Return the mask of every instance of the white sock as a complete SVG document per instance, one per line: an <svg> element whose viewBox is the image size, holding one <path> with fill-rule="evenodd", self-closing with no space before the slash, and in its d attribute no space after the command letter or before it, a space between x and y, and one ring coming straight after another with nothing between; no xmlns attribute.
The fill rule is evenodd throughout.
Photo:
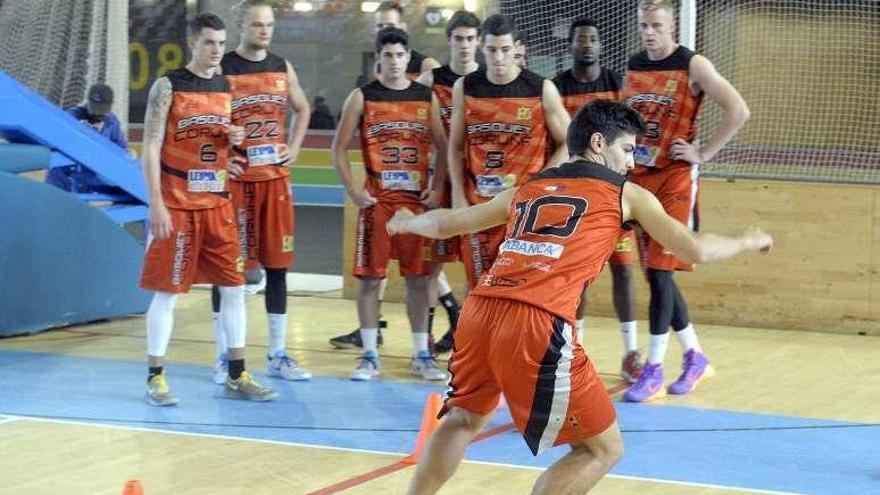
<svg viewBox="0 0 880 495"><path fill-rule="evenodd" d="M628 322L620 322L620 329L622 333L625 354L626 353L638 350L637 341L637 321L630 321Z"/></svg>
<svg viewBox="0 0 880 495"><path fill-rule="evenodd" d="M445 274L442 270L437 277L438 287L439 296L444 296L452 292L452 289Z"/></svg>
<svg viewBox="0 0 880 495"><path fill-rule="evenodd" d="M216 349L216 358L219 360L222 355L227 353L226 338L225 333L222 326L219 312L214 312L212 315L212 325Z"/></svg>
<svg viewBox="0 0 880 495"><path fill-rule="evenodd" d="M227 347L236 349L245 347L246 337L246 324L245 297L244 286L236 286L232 287L219 287L221 295L220 321L225 334Z"/></svg>
<svg viewBox="0 0 880 495"><path fill-rule="evenodd" d="M372 354L378 356L377 348L378 328L360 328L360 335L362 340L364 352L372 352Z"/></svg>
<svg viewBox="0 0 880 495"><path fill-rule="evenodd" d="M173 293L161 292L156 292L148 309L146 317L147 350L149 356L160 357L166 354L172 331L174 322L174 308L178 295Z"/></svg>
<svg viewBox="0 0 880 495"><path fill-rule="evenodd" d="M421 353L428 352L428 332L411 332L412 337L414 353L414 357L417 357Z"/></svg>
<svg viewBox="0 0 880 495"><path fill-rule="evenodd" d="M649 355L647 360L649 364L662 364L667 350L669 337L668 331L667 333L660 335L651 334L649 340Z"/></svg>
<svg viewBox="0 0 880 495"><path fill-rule="evenodd" d="M679 340L685 352L693 349L698 352L703 353L692 323L689 323L685 328L674 332Z"/></svg>
<svg viewBox="0 0 880 495"><path fill-rule="evenodd" d="M584 346L584 334L585 322L584 318L576 319L576 332L577 342Z"/></svg>
<svg viewBox="0 0 880 495"><path fill-rule="evenodd" d="M268 354L274 357L278 351L284 352L286 345L287 314L278 314L268 313Z"/></svg>

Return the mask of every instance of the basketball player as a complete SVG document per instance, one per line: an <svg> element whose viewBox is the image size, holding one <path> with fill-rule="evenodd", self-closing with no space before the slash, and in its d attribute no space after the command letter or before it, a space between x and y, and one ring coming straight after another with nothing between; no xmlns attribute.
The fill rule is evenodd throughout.
<svg viewBox="0 0 880 495"><path fill-rule="evenodd" d="M452 190L452 203L454 208L486 202L504 190L523 183L548 165L561 163L566 156L565 133L570 119L561 102L558 91L552 82L515 64L517 31L513 19L505 15L492 15L484 21L482 47L487 63L486 70L476 71L456 81L453 90L453 111L450 130L448 159ZM482 273L490 267L497 254L497 249L504 236L503 225L462 237L461 253L470 289L475 286ZM548 134L555 150L548 161Z"/></svg>
<svg viewBox="0 0 880 495"><path fill-rule="evenodd" d="M395 1L382 1L376 10L374 28L377 35L383 28L392 27L407 31L407 25L403 20L404 10L400 3ZM410 61L406 68L406 78L415 81L424 71L428 71L441 66L436 60L410 48ZM343 349L362 348L361 334L359 328L354 331L330 338L329 343L336 348ZM459 309L458 304L450 290L443 293L450 296L441 301L446 309L450 320L456 319ZM381 347L383 340L382 329L387 327L387 321L380 319L379 324L378 343ZM373 74L375 79L381 79L381 60L376 60ZM379 295L380 301L384 299L384 293L387 286L387 280L382 279L379 288ZM432 290L431 309L436 298L437 290ZM429 339L433 342L429 329Z"/></svg>
<svg viewBox="0 0 880 495"><path fill-rule="evenodd" d="M374 28L377 35L383 28L392 27L398 28L406 32L407 28L406 22L403 20L404 10L400 3L396 1L382 1L376 11ZM406 68L406 77L411 80L416 80L422 73L441 66L438 61L411 48L410 61ZM378 74L381 70L380 61L377 60L377 65L375 77L379 78Z"/></svg>
<svg viewBox="0 0 880 495"><path fill-rule="evenodd" d="M586 493L624 454L613 405L590 359L571 329L582 287L596 278L614 249L621 228L634 221L685 260L706 262L724 259L746 251L768 251L773 243L769 235L754 228L735 238L694 233L666 214L654 195L626 180L623 174L632 167L636 136L644 127L637 113L618 102L598 99L579 111L566 137L573 161L537 174L519 188L505 190L489 202L457 210L435 210L419 216L402 209L389 223L390 234L412 233L438 238L506 223L508 235L500 248L499 257L464 304L450 366L452 378L441 416L446 417L429 440L409 489L409 495L434 494L455 471L468 445L494 415L501 392L506 398L513 420L534 456L555 445L568 444L571 450L539 477L531 494Z"/></svg>
<svg viewBox="0 0 880 495"><path fill-rule="evenodd" d="M233 154L245 167L245 173L233 178L230 189L238 223L241 253L248 269L255 269L262 265L266 272L265 305L268 323L268 350L266 365L267 375L290 380L308 380L312 375L286 353L287 309L287 269L292 265L294 256L294 219L288 167L294 163L308 127L310 108L292 64L268 51L274 28L274 12L268 0L243 0L234 11L240 31L239 47L224 56L221 67L230 85L232 94L232 123L245 128L246 135L244 143L233 149ZM226 348L222 326L219 319L220 293L215 287L213 295L217 360L213 379L219 384L226 380ZM290 138L285 140L288 108L296 112Z"/></svg>
<svg viewBox="0 0 880 495"><path fill-rule="evenodd" d="M597 99L621 100L622 77L617 73L599 64L602 48L597 22L589 18L580 18L573 21L569 29L569 41L573 64L570 69L560 72L553 80L560 92L564 105L572 118L583 105ZM633 238L631 231L626 230L622 234L609 261L609 265L612 276L613 303L619 320L624 344L624 354L621 367L621 376L633 384L640 375L643 365L637 345L637 323L635 319L634 294L631 265ZM583 329L588 292L585 288L577 313L577 332L579 341L583 342Z"/></svg>
<svg viewBox="0 0 880 495"><path fill-rule="evenodd" d="M417 81L422 84L431 88L436 98L445 134L448 138L452 109L452 87L456 80L479 69L479 65L476 60L476 53L480 40L480 19L474 14L465 10L459 10L452 15L446 26L447 43L450 49L450 63L423 73ZM434 241L434 250L437 275L432 281L432 290L441 295L438 299L446 309L449 316L449 330L434 344L434 351L438 354L449 352L453 345L453 337L460 309L442 269L442 263L449 263L459 260L460 240L456 238L438 240ZM443 180L444 186L439 206L446 208L451 207L451 186L448 175L442 179L435 175L434 180ZM429 330L432 326L433 306L429 310ZM445 160L446 155L442 153L441 157Z"/></svg>
<svg viewBox="0 0 880 495"><path fill-rule="evenodd" d="M626 72L624 95L626 103L640 113L646 122L647 130L639 141L635 157L636 166L630 173L630 180L650 191L659 199L667 213L695 232L698 228L699 168L729 142L750 116L747 105L735 88L717 72L710 61L675 42L674 6L669 0L643 0L638 7L639 28L644 50L630 58ZM641 378L623 395L626 401L641 402L672 394L687 394L714 372L700 346L683 297L673 279L674 270L692 271L692 264L676 258L664 243L642 231L639 236L639 247L651 291L649 355ZM717 129L705 143L696 144L697 118L704 94L722 108L722 118ZM682 374L668 388L664 387L663 361L667 350L670 324L684 349Z"/></svg>
<svg viewBox="0 0 880 495"><path fill-rule="evenodd" d="M378 32L375 52L383 67L380 79L352 91L343 106L341 120L333 141L333 163L350 198L359 209L353 274L361 280L357 299L360 333L364 352L350 379L355 380L370 380L380 372L377 345L380 303L379 284L386 275L389 257L397 259L407 287L407 313L411 326L414 350L411 362L412 373L426 380L446 380L447 374L437 366L428 342L427 323L429 274L433 271L429 240L415 235L388 236L385 225L396 209L404 205L419 211L434 201L435 191L428 189L432 140L442 148L445 144L439 114L432 110L433 98L430 88L409 80L404 75L409 59L408 38L403 30L391 27ZM367 178L363 186L353 182L346 148L355 131L359 131ZM445 175L440 159L439 177Z"/></svg>
<svg viewBox="0 0 880 495"><path fill-rule="evenodd" d="M179 399L170 391L163 369L164 359L173 327L173 313L178 293L187 293L193 283L211 283L219 286L222 302L219 313L228 346L228 374L225 380L225 396L231 398L263 401L275 399L277 392L256 383L245 369L245 344L246 326L243 267L236 228L234 209L228 198L226 166L235 172L241 172L240 167L228 165L228 147L244 142L244 129L231 125L231 97L227 80L217 73L226 43L226 31L222 20L211 14L199 14L188 25L188 44L193 56L185 68L173 70L157 80L151 88L145 115L145 130L143 154L145 177L150 199L150 234L140 286L155 293L147 313L147 339L149 370L146 399L149 404L157 406L176 405Z"/></svg>

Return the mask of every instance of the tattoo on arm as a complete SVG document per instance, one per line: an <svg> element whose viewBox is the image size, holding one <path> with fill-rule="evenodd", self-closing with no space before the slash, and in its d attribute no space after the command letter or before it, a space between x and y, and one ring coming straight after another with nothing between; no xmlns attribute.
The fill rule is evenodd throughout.
<svg viewBox="0 0 880 495"><path fill-rule="evenodd" d="M170 82L167 78L163 77L156 80L152 86L148 96L147 107L145 113L144 136L145 141L151 141L155 143L162 143L164 137L166 126L168 113L171 105L172 97L172 87Z"/></svg>

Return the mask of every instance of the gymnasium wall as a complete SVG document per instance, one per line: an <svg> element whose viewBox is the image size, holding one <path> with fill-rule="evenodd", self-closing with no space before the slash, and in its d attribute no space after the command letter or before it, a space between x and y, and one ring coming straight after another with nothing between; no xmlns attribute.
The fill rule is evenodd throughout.
<svg viewBox="0 0 880 495"><path fill-rule="evenodd" d="M697 323L855 334L859 333L880 336L880 188L868 186L817 184L774 181L741 181L703 180L702 186L701 228L718 233L736 233L752 225L760 226L773 234L776 241L775 251L768 256L748 255L715 264L698 266L694 273L682 273L677 276L688 302L692 318ZM358 281L351 276L356 211L351 204L346 204L344 260L346 297L354 298ZM609 275L603 273L592 289L589 315L613 316ZM639 318L646 321L649 293L642 277L636 277ZM402 282L393 263L386 301L402 301ZM462 294L463 276L460 263L447 266L446 272L457 294Z"/></svg>

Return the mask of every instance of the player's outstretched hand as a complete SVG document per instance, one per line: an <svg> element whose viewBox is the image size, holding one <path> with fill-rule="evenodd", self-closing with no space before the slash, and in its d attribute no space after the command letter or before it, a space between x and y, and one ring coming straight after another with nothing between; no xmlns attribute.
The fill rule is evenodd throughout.
<svg viewBox="0 0 880 495"><path fill-rule="evenodd" d="M228 129L228 138L230 143L235 146L238 146L242 144L245 138L245 131L244 127L235 125L230 125Z"/></svg>
<svg viewBox="0 0 880 495"><path fill-rule="evenodd" d="M696 146L688 142L681 138L675 138L673 141L669 151L669 157L675 160L681 160L686 161L692 164L697 164L702 162L699 150Z"/></svg>
<svg viewBox="0 0 880 495"><path fill-rule="evenodd" d="M160 203L160 204L151 205L149 213L150 221L150 227L152 235L158 240L164 239L170 236L173 228L170 214L165 205Z"/></svg>
<svg viewBox="0 0 880 495"><path fill-rule="evenodd" d="M234 177L239 177L245 173L245 167L247 163L246 159L243 157L235 155L230 155L227 168L229 173Z"/></svg>
<svg viewBox="0 0 880 495"><path fill-rule="evenodd" d="M405 226L408 220L414 217L415 215L412 211L405 207L397 210L394 215L386 224L386 230L391 235L396 235L402 233L406 233Z"/></svg>
<svg viewBox="0 0 880 495"><path fill-rule="evenodd" d="M759 228L755 227L750 227L744 234L745 237L751 250L758 251L765 255L773 249L773 240L770 235Z"/></svg>
<svg viewBox="0 0 880 495"><path fill-rule="evenodd" d="M365 190L361 189L356 189L348 192L352 200L359 209L368 208L374 206L378 201Z"/></svg>

